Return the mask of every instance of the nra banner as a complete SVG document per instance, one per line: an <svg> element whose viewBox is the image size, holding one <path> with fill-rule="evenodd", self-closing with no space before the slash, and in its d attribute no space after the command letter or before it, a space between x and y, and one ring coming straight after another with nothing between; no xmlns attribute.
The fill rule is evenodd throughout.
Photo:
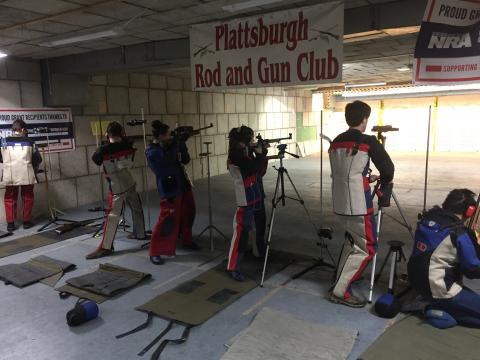
<svg viewBox="0 0 480 360"><path fill-rule="evenodd" d="M344 11L343 0L334 2L224 22L195 25L190 28L190 50L192 86L193 90L204 90L255 87L285 86L341 82L342 76L343 48L343 17Z"/></svg>
<svg viewBox="0 0 480 360"><path fill-rule="evenodd" d="M480 78L480 0L429 0L425 13L415 48L415 66L413 75L415 84L442 84L478 82Z"/></svg>
<svg viewBox="0 0 480 360"><path fill-rule="evenodd" d="M75 149L72 116L70 108L41 108L37 109L25 108L20 108L16 109L0 109L0 137L4 138L11 135L11 127L14 120L22 120L26 122L29 133L28 137L34 139L36 145L45 151L58 152L73 150Z"/></svg>

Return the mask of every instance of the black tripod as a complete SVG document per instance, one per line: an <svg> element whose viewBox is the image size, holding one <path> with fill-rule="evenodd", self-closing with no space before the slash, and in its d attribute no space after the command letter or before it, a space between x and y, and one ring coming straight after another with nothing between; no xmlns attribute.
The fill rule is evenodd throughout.
<svg viewBox="0 0 480 360"><path fill-rule="evenodd" d="M286 206L286 198L299 202L301 204L307 215L308 220L314 228L316 234L320 236L321 255L315 264L295 276L299 277L317 266L326 266L334 270L335 266L324 261L323 256L323 249L325 249L330 258L334 262L332 257L328 249L321 231L318 230L314 223L308 210L305 205L304 201L299 193L290 176L287 170L283 165L283 160L286 154L290 155L296 158L300 158L297 154L290 153L286 151L287 144L281 144L276 147L279 151L278 155L272 158L280 159L280 168L273 167L277 172L277 176L276 185L272 202L272 209L268 226L268 233L267 244L260 286L263 286L266 270L275 216L276 208L281 201L282 206ZM286 195L284 186L285 180L285 175L286 175L296 194L297 198L291 197Z"/></svg>

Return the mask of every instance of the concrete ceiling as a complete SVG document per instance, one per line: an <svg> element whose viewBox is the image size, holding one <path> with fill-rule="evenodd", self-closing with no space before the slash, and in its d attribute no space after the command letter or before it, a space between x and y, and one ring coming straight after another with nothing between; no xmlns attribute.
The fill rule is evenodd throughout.
<svg viewBox="0 0 480 360"><path fill-rule="evenodd" d="M234 13L223 10L223 6L239 3L244 0L58 0L0 0L0 50L15 56L39 59L60 57L144 43L168 40L183 39L188 37L188 25L245 16L325 2L330 0L282 0L270 5L252 8ZM400 73L395 70L411 62L408 55L412 54L415 41L415 34L402 33L398 34L375 31L346 40L345 49L345 62L349 64L344 71L345 82L372 81L387 76L396 81L404 81L410 79L412 73ZM121 26L125 30L122 35L68 45L53 47L45 46L45 43L53 40L108 30ZM356 8L372 9L387 3L403 3L397 0L345 0L345 7L354 16ZM353 29L355 24L345 19L345 34L349 33L349 27ZM361 13L354 22L372 21ZM382 24L382 17L377 21Z"/></svg>

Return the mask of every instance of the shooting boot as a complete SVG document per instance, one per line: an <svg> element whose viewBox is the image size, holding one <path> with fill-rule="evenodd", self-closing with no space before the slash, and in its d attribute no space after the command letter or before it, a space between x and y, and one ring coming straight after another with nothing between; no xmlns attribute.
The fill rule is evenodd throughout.
<svg viewBox="0 0 480 360"><path fill-rule="evenodd" d="M87 255L86 258L87 259L95 259L110 255L114 252L114 249L108 249L98 248L93 252Z"/></svg>
<svg viewBox="0 0 480 360"><path fill-rule="evenodd" d="M158 265L162 265L164 264L164 260L159 256L150 256L150 260L153 264Z"/></svg>
<svg viewBox="0 0 480 360"><path fill-rule="evenodd" d="M338 297L332 293L331 293L329 297L329 301L336 304L342 304L351 307L356 308L360 308L365 307L366 303L366 301L354 295L352 295L348 298L344 298Z"/></svg>
<svg viewBox="0 0 480 360"><path fill-rule="evenodd" d="M32 228L34 225L35 224L31 221L27 221L23 222L23 228L26 229Z"/></svg>
<svg viewBox="0 0 480 360"><path fill-rule="evenodd" d="M245 281L245 275L241 272L239 270L235 270L233 271L229 271L230 276L235 280L241 282Z"/></svg>
<svg viewBox="0 0 480 360"><path fill-rule="evenodd" d="M17 229L16 228L16 227L14 222L10 222L12 223L8 223L7 226L7 230L8 232L12 232Z"/></svg>

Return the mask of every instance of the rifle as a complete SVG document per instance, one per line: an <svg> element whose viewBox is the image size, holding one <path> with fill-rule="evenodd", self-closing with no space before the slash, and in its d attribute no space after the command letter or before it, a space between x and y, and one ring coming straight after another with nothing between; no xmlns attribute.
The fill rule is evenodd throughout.
<svg viewBox="0 0 480 360"><path fill-rule="evenodd" d="M67 232L71 231L76 228L79 227L88 225L94 222L99 219L87 219L87 220L75 222L64 224L54 229L55 232L59 235L61 235Z"/></svg>
<svg viewBox="0 0 480 360"><path fill-rule="evenodd" d="M182 141L185 141L192 136L198 135L203 130L213 127L213 123L210 123L210 125L196 129L195 129L191 126L180 126L173 130L172 132L172 136Z"/></svg>
<svg viewBox="0 0 480 360"><path fill-rule="evenodd" d="M292 133L289 133L289 136L287 137L271 139L263 139L261 135L259 134L256 136L257 142L256 146L260 145L263 148L267 148L269 147L271 143L276 143L280 142L284 140L288 140L292 139Z"/></svg>

